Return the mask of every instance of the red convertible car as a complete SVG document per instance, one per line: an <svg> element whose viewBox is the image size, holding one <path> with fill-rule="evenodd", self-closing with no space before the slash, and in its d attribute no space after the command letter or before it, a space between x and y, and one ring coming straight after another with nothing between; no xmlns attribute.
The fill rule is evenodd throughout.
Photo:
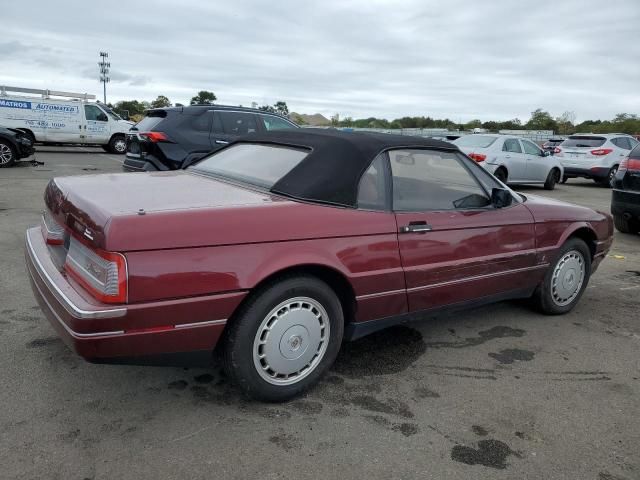
<svg viewBox="0 0 640 480"><path fill-rule="evenodd" d="M45 192L46 209L40 226L26 232L26 261L36 299L58 333L80 356L95 362L135 362L192 352L210 356L216 347L221 350L228 375L250 396L269 401L286 400L313 384L334 362L343 340L355 339L391 325L412 321L439 310L473 306L506 299L531 297L544 314L563 314L573 309L612 242L612 218L607 214L582 207L513 192L450 144L423 138L303 129L249 135L182 171L81 176L52 179Z"/></svg>

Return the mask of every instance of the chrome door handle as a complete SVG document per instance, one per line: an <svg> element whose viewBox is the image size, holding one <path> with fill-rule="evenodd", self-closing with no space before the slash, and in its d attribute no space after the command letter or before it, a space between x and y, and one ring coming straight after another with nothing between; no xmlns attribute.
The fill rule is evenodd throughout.
<svg viewBox="0 0 640 480"><path fill-rule="evenodd" d="M432 226L424 222L410 222L409 225L404 226L400 227L399 232L402 233L424 233L432 230Z"/></svg>
<svg viewBox="0 0 640 480"><path fill-rule="evenodd" d="M215 143L217 144L221 144L225 145L230 143L227 141L219 140L215 140Z"/></svg>

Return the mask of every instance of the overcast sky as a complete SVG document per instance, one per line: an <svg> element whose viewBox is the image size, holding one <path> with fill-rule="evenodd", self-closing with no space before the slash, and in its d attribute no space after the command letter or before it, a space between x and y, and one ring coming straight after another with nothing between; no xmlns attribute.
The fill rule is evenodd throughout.
<svg viewBox="0 0 640 480"><path fill-rule="evenodd" d="M4 2L2 9L2 34L0 38L0 84L93 93L102 98L102 88L98 80L98 51L107 50L112 67L111 83L107 85L107 102L133 98L151 100L161 93L174 102L186 103L200 89L215 91L219 103L232 105L286 101L291 111L357 117L392 117L423 115L465 122L475 118L486 120L528 119L532 110L541 107L555 116L574 110L578 120L613 117L618 112L640 113L640 0L576 0L432 1L326 0L315 2L288 0L215 2L203 0L75 2L28 1L28 9L23 2Z"/></svg>

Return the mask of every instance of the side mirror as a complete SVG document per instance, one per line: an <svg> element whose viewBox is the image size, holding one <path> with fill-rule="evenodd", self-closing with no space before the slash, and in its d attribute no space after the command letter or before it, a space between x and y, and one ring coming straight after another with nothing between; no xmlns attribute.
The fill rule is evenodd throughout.
<svg viewBox="0 0 640 480"><path fill-rule="evenodd" d="M551 154L551 152L547 150L542 150L542 156L545 157L550 156Z"/></svg>
<svg viewBox="0 0 640 480"><path fill-rule="evenodd" d="M508 206L512 204L513 199L511 193L507 189L499 188L493 188L491 194L491 201L493 206L497 208L503 208Z"/></svg>
<svg viewBox="0 0 640 480"><path fill-rule="evenodd" d="M97 120L100 121L107 122L108 120L107 114L101 113L97 116Z"/></svg>
<svg viewBox="0 0 640 480"><path fill-rule="evenodd" d="M124 110L120 115L123 120L128 121L129 121L130 117L129 115L129 111L128 110Z"/></svg>

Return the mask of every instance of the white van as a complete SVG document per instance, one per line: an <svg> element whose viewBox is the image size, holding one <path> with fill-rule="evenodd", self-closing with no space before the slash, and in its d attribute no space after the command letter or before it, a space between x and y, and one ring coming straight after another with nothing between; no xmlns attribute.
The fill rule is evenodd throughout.
<svg viewBox="0 0 640 480"><path fill-rule="evenodd" d="M45 90L0 86L0 126L22 130L36 142L87 145L100 145L107 151L123 155L126 150L125 134L134 123L124 120L104 104L88 101L95 99L94 95ZM9 92L35 94L40 96L23 96L15 95Z"/></svg>

